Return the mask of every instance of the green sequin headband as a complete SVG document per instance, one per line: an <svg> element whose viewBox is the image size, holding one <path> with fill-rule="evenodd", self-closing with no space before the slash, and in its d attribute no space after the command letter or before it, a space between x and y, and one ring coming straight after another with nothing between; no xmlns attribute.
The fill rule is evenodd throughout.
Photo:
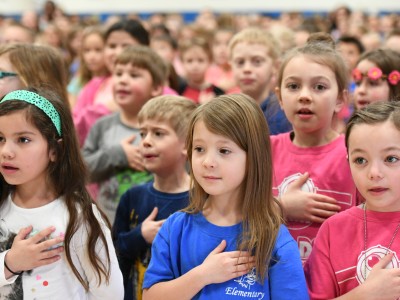
<svg viewBox="0 0 400 300"><path fill-rule="evenodd" d="M24 101L33 105L37 107L43 111L51 120L55 127L57 131L59 136L61 137L61 122L60 115L50 101L36 93L30 91L24 90L16 90L5 95L1 102L1 103L10 100L17 100Z"/></svg>

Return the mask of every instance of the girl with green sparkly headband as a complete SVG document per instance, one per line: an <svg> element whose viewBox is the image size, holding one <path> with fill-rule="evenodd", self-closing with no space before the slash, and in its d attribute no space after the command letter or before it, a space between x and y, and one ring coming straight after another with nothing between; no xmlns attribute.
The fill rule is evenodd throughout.
<svg viewBox="0 0 400 300"><path fill-rule="evenodd" d="M29 89L14 91L6 94L0 103L0 288L0 298L7 296L17 299L122 299L124 294L122 279L111 238L109 222L93 201L86 190L86 168L80 152L72 119L67 102L55 93L49 91Z"/></svg>

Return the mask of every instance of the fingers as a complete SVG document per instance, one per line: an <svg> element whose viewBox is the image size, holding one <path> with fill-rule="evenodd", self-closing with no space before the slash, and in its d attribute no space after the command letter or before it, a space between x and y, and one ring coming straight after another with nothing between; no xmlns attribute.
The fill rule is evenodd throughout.
<svg viewBox="0 0 400 300"><path fill-rule="evenodd" d="M393 253L391 252L386 255L387 256L382 257L382 259L372 268L375 269L384 269L391 261L393 257Z"/></svg>
<svg viewBox="0 0 400 300"><path fill-rule="evenodd" d="M26 238L32 230L34 228L31 226L27 226L29 227L22 228L15 237L14 239L15 241L22 240L26 239Z"/></svg>
<svg viewBox="0 0 400 300"><path fill-rule="evenodd" d="M45 239L49 236L55 231L55 227L53 225L42 230L36 234L29 238L32 242L36 244Z"/></svg>
<svg viewBox="0 0 400 300"><path fill-rule="evenodd" d="M40 248L38 248L42 251L53 251L48 249L58 248L56 249L58 249L63 242L64 241L64 237L58 237L47 240L43 241L44 242L39 243Z"/></svg>
<svg viewBox="0 0 400 300"><path fill-rule="evenodd" d="M226 245L226 241L224 240L222 240L220 244L212 251L211 250L210 254L217 254L223 252L224 248L225 250Z"/></svg>
<svg viewBox="0 0 400 300"><path fill-rule="evenodd" d="M301 189L301 188L307 181L309 177L309 173L307 172L306 172L299 177L299 178L294 181L288 186L288 190L297 189Z"/></svg>
<svg viewBox="0 0 400 300"><path fill-rule="evenodd" d="M150 214L145 220L146 221L150 221L148 220L154 221L158 213L158 207L154 207L154 208Z"/></svg>
<svg viewBox="0 0 400 300"><path fill-rule="evenodd" d="M327 207L326 211L327 210L340 210L340 206L337 205L337 200L333 198L320 194L314 194L313 192L312 196L313 200L314 200L320 203L321 207Z"/></svg>

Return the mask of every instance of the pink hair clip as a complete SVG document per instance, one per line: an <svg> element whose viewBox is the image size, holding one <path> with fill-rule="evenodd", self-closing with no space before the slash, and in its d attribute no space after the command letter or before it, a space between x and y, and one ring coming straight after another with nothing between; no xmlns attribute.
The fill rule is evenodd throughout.
<svg viewBox="0 0 400 300"><path fill-rule="evenodd" d="M388 80L391 85L397 85L397 84L400 80L400 72L396 70L395 70L391 72L388 77Z"/></svg>
<svg viewBox="0 0 400 300"><path fill-rule="evenodd" d="M372 67L368 72L363 74L359 69L353 69L352 74L353 79L356 83L357 82L361 81L363 77L366 77L372 80L387 79L390 84L393 85L397 85L400 81L400 72L396 70L392 71L389 75L384 75L381 69L377 67Z"/></svg>
<svg viewBox="0 0 400 300"><path fill-rule="evenodd" d="M381 78L383 74L381 69L377 67L374 67L369 70L367 75L369 76L367 77L373 80L377 80Z"/></svg>

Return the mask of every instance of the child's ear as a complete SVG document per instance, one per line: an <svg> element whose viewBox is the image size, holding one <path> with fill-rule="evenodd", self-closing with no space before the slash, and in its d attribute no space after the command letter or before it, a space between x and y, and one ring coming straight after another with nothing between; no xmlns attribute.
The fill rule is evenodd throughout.
<svg viewBox="0 0 400 300"><path fill-rule="evenodd" d="M336 102L335 113L341 112L340 111L348 102L348 98L349 96L348 91L349 90L345 89L338 95L338 97Z"/></svg>
<svg viewBox="0 0 400 300"><path fill-rule="evenodd" d="M158 85L160 86L154 86L152 87L151 96L154 97L161 95L163 91L164 86L162 85Z"/></svg>
<svg viewBox="0 0 400 300"><path fill-rule="evenodd" d="M56 152L55 149L51 149L49 152L49 159L51 162L55 162L57 158L56 156ZM57 142L59 144L63 143L62 142L62 139L58 139Z"/></svg>
<svg viewBox="0 0 400 300"><path fill-rule="evenodd" d="M182 155L186 156L187 158L187 150L188 149L184 148L182 150Z"/></svg>

